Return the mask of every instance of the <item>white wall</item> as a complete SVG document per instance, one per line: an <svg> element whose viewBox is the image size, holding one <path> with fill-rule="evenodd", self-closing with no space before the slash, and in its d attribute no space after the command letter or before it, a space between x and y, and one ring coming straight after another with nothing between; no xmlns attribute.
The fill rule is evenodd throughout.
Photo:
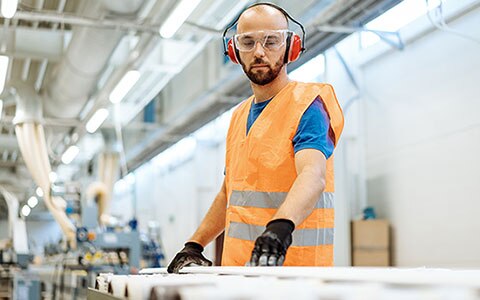
<svg viewBox="0 0 480 300"><path fill-rule="evenodd" d="M360 84L361 100L357 101L346 114L346 131L339 149L341 153L348 153L340 158L337 151L337 161L346 173L340 192L350 197L353 217L365 204L374 205L379 216L390 220L393 230L394 264L398 266L461 267L480 267L480 242L477 237L480 232L480 194L478 188L480 181L480 84L480 44L436 30L424 35L417 36L408 43L404 51L392 51L368 61L360 59L375 53L376 49L346 55L351 68ZM348 91L355 90L332 50L326 56L331 60L329 81L333 83L339 93L348 97ZM452 28L480 39L480 9L476 9L450 22ZM356 46L353 38L348 44L338 46L344 54ZM366 202L362 200L362 176L366 183ZM410 27L426 22L425 18ZM356 169L364 164L364 171Z"/></svg>
<svg viewBox="0 0 480 300"><path fill-rule="evenodd" d="M324 81L333 84L337 98L343 110L344 116L344 128L338 144L334 152L335 158L335 228L334 251L334 266L351 266L350 240L350 220L360 213L366 202L365 179L365 146L362 137L364 134L361 124L361 107L356 100L359 93L353 84L347 79L348 75L337 54L334 50L330 50L325 53L326 61L326 72ZM349 49L352 46L347 45Z"/></svg>
<svg viewBox="0 0 480 300"><path fill-rule="evenodd" d="M480 210L479 174L480 166L480 45L464 39L436 31L409 45L404 52L397 52L383 57L363 67L365 82L370 98L365 102L367 121L367 157L369 202L377 207L380 214L386 216L393 223L395 251L394 260L398 266L413 266L480 267L480 219L477 214ZM451 24L455 29L480 38L480 10L476 10Z"/></svg>

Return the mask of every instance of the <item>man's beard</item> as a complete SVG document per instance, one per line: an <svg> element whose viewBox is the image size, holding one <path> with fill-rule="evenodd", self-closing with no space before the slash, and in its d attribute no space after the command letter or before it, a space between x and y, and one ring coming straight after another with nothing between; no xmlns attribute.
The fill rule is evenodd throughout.
<svg viewBox="0 0 480 300"><path fill-rule="evenodd" d="M252 72L251 67L247 71L247 68L243 62L241 62L242 67L245 73L250 80L254 83L262 86L271 83L279 74L283 66L283 59L279 59L275 64L273 68L269 65L259 58L256 58L252 65L257 64L263 64L267 65L268 71L266 72Z"/></svg>

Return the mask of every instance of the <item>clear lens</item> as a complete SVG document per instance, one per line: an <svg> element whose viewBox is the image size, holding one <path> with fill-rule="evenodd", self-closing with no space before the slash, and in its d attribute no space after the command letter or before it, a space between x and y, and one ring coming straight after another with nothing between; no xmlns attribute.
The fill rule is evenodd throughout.
<svg viewBox="0 0 480 300"><path fill-rule="evenodd" d="M248 52L253 50L257 42L261 44L264 49L271 50L277 50L284 45L287 37L288 30L274 30L270 31L261 31L238 34L234 36L236 46L239 51Z"/></svg>

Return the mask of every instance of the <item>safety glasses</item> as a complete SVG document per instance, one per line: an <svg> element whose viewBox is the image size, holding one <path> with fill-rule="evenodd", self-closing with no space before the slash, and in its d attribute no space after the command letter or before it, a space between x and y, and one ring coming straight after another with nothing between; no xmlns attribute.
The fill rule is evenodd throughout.
<svg viewBox="0 0 480 300"><path fill-rule="evenodd" d="M255 47L257 42L261 44L263 48L269 50L273 51L277 50L282 47L285 43L289 32L292 32L288 30L268 30L264 31L249 32L240 34L235 34L234 37L235 45L239 51L244 52L248 52L252 51Z"/></svg>

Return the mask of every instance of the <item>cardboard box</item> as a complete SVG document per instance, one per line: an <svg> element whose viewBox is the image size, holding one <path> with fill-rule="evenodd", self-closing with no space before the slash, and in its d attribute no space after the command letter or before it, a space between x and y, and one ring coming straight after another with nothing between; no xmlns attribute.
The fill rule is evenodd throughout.
<svg viewBox="0 0 480 300"><path fill-rule="evenodd" d="M390 266L390 234L389 223L385 220L376 219L374 220L361 220L352 222L352 266Z"/></svg>
<svg viewBox="0 0 480 300"><path fill-rule="evenodd" d="M352 222L352 245L353 249L362 249L366 250L370 249L383 250L390 248L390 244L389 223L385 220L376 219L374 220L361 220Z"/></svg>
<svg viewBox="0 0 480 300"><path fill-rule="evenodd" d="M352 266L390 266L390 254L388 249L380 250L371 250L353 249Z"/></svg>

